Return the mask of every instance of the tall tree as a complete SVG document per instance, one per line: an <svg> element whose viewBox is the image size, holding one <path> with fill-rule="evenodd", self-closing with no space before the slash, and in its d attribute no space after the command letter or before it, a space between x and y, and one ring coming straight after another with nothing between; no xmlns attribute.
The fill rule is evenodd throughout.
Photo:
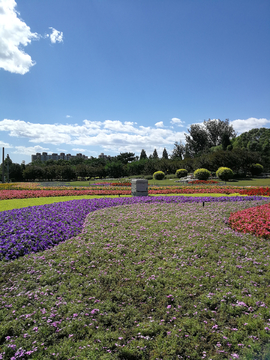
<svg viewBox="0 0 270 360"><path fill-rule="evenodd" d="M227 119L223 121L219 119L207 120L209 121L204 121L202 125L198 124L192 124L188 130L189 134L185 134L186 140L186 145L189 152L192 157L199 155L203 152L207 151L211 148L222 144L222 138L226 133L230 139L235 138L236 133L232 125L229 125L229 120Z"/></svg>
<svg viewBox="0 0 270 360"><path fill-rule="evenodd" d="M164 148L162 156L163 159L168 159L168 153L166 149L167 148Z"/></svg>
<svg viewBox="0 0 270 360"><path fill-rule="evenodd" d="M183 159L184 155L186 151L185 152L185 147L181 141L179 143L177 142L174 143L174 148L172 152L171 159L175 160L176 159Z"/></svg>
<svg viewBox="0 0 270 360"><path fill-rule="evenodd" d="M155 148L152 156L153 159L158 159L158 154L156 149Z"/></svg>
<svg viewBox="0 0 270 360"><path fill-rule="evenodd" d="M206 130L208 135L208 139L209 147L217 146L222 144L222 138L224 134L228 134L229 139L236 137L236 133L232 125L229 125L229 118L224 121L223 121L219 119L212 119L214 120L209 119L208 121L204 121L203 126L204 126Z"/></svg>
<svg viewBox="0 0 270 360"><path fill-rule="evenodd" d="M145 159L147 159L147 155L144 149L142 149L140 156L140 160Z"/></svg>

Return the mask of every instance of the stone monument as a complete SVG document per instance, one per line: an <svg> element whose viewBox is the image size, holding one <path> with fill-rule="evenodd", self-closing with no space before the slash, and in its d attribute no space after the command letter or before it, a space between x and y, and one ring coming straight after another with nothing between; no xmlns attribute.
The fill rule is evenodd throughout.
<svg viewBox="0 0 270 360"><path fill-rule="evenodd" d="M148 196L148 180L144 179L132 179L131 184L131 190L132 196Z"/></svg>

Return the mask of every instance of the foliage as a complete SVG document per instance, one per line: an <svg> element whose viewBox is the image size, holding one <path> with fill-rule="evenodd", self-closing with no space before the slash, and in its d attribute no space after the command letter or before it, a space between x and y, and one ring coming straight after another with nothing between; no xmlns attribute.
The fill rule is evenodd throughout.
<svg viewBox="0 0 270 360"><path fill-rule="evenodd" d="M176 176L179 178L186 177L188 175L188 171L185 169L178 169L176 172Z"/></svg>
<svg viewBox="0 0 270 360"><path fill-rule="evenodd" d="M147 155L144 149L142 149L140 156L140 160L145 159L147 159Z"/></svg>
<svg viewBox="0 0 270 360"><path fill-rule="evenodd" d="M165 173L162 171L156 171L153 175L153 179L158 180L163 180L165 177Z"/></svg>
<svg viewBox="0 0 270 360"><path fill-rule="evenodd" d="M119 178L125 175L125 172L123 164L119 161L115 162L108 162L105 166L106 175L113 178Z"/></svg>
<svg viewBox="0 0 270 360"><path fill-rule="evenodd" d="M162 156L163 159L168 159L168 153L166 149L167 148L164 148Z"/></svg>
<svg viewBox="0 0 270 360"><path fill-rule="evenodd" d="M186 146L190 155L194 157L203 152L207 151L211 148L222 144L222 139L226 139L224 137L225 133L228 141L236 136L236 134L232 125L229 125L229 120L227 119L223 121L219 119L207 120L209 121L204 121L203 125L197 124L192 124L188 130L189 135L185 133L186 141Z"/></svg>
<svg viewBox="0 0 270 360"><path fill-rule="evenodd" d="M228 181L228 180L233 178L234 174L232 170L230 168L224 167L220 167L216 172L216 176L219 178L224 181Z"/></svg>
<svg viewBox="0 0 270 360"><path fill-rule="evenodd" d="M0 313L1 357L5 360L15 357L38 360L50 358L69 359L139 359L143 360L170 359L263 359L269 342L269 248L268 243L248 234L237 234L223 222L230 214L267 201L243 201L209 202L207 198L184 204L178 201L179 197L175 197L176 202L161 198L156 203L149 199L137 199L138 203L127 203L117 198L119 206L101 209L90 214L84 221L82 233L46 251L28 255L13 261L1 262L0 290L1 306Z"/></svg>
<svg viewBox="0 0 270 360"><path fill-rule="evenodd" d="M152 157L154 159L158 159L158 154L156 149L154 149Z"/></svg>
<svg viewBox="0 0 270 360"><path fill-rule="evenodd" d="M263 167L262 165L257 163L258 164L252 164L249 169L250 169L251 174L254 175L260 175L263 171Z"/></svg>
<svg viewBox="0 0 270 360"><path fill-rule="evenodd" d="M210 176L211 175L210 171L204 168L200 168L200 169L195 170L194 175L194 177L198 179L199 180L207 180Z"/></svg>
<svg viewBox="0 0 270 360"><path fill-rule="evenodd" d="M174 147L172 152L171 159L183 159L184 155L185 155L186 151L185 145L180 141L179 143L177 142L174 143Z"/></svg>

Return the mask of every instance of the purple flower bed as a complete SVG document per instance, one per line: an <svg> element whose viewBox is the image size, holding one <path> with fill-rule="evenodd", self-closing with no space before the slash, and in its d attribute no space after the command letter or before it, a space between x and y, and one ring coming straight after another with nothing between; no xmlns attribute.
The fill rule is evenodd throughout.
<svg viewBox="0 0 270 360"><path fill-rule="evenodd" d="M185 197L177 196L163 197L158 197L111 198L75 200L39 206L30 207L0 212L0 260L13 260L24 255L48 249L60 243L77 235L81 232L84 221L86 217L89 213L102 208L123 205L142 203L154 203L158 202L169 203L189 203L218 202L229 201L227 202L258 200L265 200L265 198L256 196L238 197Z"/></svg>

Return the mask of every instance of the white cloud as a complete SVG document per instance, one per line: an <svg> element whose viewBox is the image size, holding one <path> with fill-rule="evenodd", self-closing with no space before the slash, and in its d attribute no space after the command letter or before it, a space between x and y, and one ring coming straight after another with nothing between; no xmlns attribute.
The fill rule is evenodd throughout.
<svg viewBox="0 0 270 360"><path fill-rule="evenodd" d="M239 119L231 121L230 124L234 126L233 127L237 133L239 135L244 132L246 132L250 130L255 128L268 127L270 126L270 120L269 120L265 118L259 118L259 119L251 117L252 118L244 119Z"/></svg>
<svg viewBox="0 0 270 360"><path fill-rule="evenodd" d="M155 126L158 127L164 127L163 121L162 121L155 123Z"/></svg>
<svg viewBox="0 0 270 360"><path fill-rule="evenodd" d="M32 33L29 26L22 20L18 18L19 13L15 9L17 3L13 0L0 0L0 68L13 73L24 74L28 72L31 67L35 64L30 55L26 54L21 48L21 46L26 46L30 43L32 39L39 39L39 35L36 33Z"/></svg>
<svg viewBox="0 0 270 360"><path fill-rule="evenodd" d="M104 151L117 152L115 153L130 151L140 154L141 150L143 149L152 155L154 148L161 149L165 147L170 151L170 147L172 148L175 141L185 140L184 132L176 132L171 129L167 129L152 127L139 126L135 123L131 122L122 122L118 120L92 121L84 120L82 125L74 124L36 124L19 120L3 119L0 123L0 131L7 132L10 137L23 138L28 139L29 143L47 144L58 145L64 144L64 146L73 145L80 152L90 151L95 147L101 147ZM87 150L86 146L91 148Z"/></svg>
<svg viewBox="0 0 270 360"><path fill-rule="evenodd" d="M28 155L36 154L37 152L40 153L49 151L49 148L45 148L38 145L36 146L31 147L21 146L15 146L15 149L17 150L12 151L13 154Z"/></svg>
<svg viewBox="0 0 270 360"><path fill-rule="evenodd" d="M181 127L185 126L183 124L183 121L181 119L177 118L172 118L170 122L171 124L176 125Z"/></svg>
<svg viewBox="0 0 270 360"><path fill-rule="evenodd" d="M88 151L86 149L78 148L74 148L71 150L81 153Z"/></svg>
<svg viewBox="0 0 270 360"><path fill-rule="evenodd" d="M47 34L47 37L50 37L51 43L54 43L59 42L59 43L63 42L63 32L61 32L57 30L52 27L49 28L53 31L52 32L51 34Z"/></svg>
<svg viewBox="0 0 270 360"><path fill-rule="evenodd" d="M0 145L1 149L2 147L7 148L12 148L13 146L0 140Z"/></svg>
<svg viewBox="0 0 270 360"><path fill-rule="evenodd" d="M66 115L66 118L70 118L71 116L70 115Z"/></svg>

